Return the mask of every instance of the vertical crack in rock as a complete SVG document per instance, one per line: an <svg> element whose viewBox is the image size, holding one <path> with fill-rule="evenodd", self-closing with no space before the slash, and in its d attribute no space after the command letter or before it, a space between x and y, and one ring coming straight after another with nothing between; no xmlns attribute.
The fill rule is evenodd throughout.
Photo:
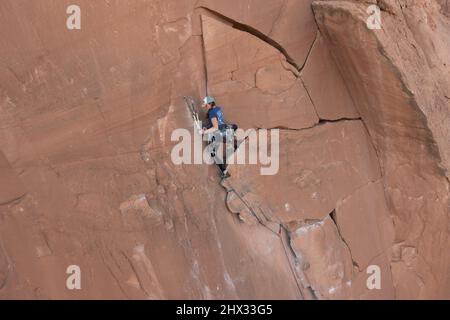
<svg viewBox="0 0 450 320"><path fill-rule="evenodd" d="M227 207L230 212L241 214L240 209L238 213L229 206L228 197L232 194L238 198L248 211L252 214L257 221L257 224L261 225L279 237L284 249L290 268L295 280L297 281L298 287L302 295L306 299L319 299L321 296L317 294L314 288L312 287L303 271L302 271L304 267L291 244L291 239L288 226L280 222L276 222L266 215L261 216L256 212L257 210L251 202L246 201L245 196L241 196L237 190L235 190L233 186L226 185L226 181L224 186L223 182L222 185L227 192ZM348 243L342 234L336 219L335 210L327 216L332 221L336 228L337 235L342 242L342 245L348 250L349 256L349 263L361 273L362 269L353 257L353 254ZM341 120L323 121L322 123L332 122L349 121L346 119L339 119ZM270 223L276 224L278 231L274 230ZM318 220L312 223L322 222L325 220ZM353 121L361 121L357 119Z"/></svg>
<svg viewBox="0 0 450 320"><path fill-rule="evenodd" d="M299 261L294 249L292 246L292 240L290 234L287 227L282 223L280 225L280 238L283 243L284 248L288 259L295 259L295 264L296 268L292 271L297 280L297 274L298 272L300 277L299 281L302 285L303 288L302 293L305 298L311 300L318 300L318 296L313 288L306 278L306 276L303 271L304 267L302 263ZM292 269L294 263L290 263ZM284 237L286 241L282 241ZM289 255L287 251L287 250L289 250Z"/></svg>
<svg viewBox="0 0 450 320"><path fill-rule="evenodd" d="M380 155L370 131L364 118L361 115L360 119L369 137L370 142L372 146L375 151L378 162L381 168L380 159ZM349 85L344 79L341 68L337 67L336 69L340 75L343 82L344 86L349 94L350 98L355 106L357 105L353 94L349 87ZM312 46L311 47L310 52L312 51L319 35L324 36L317 20L317 17L314 10L314 6L311 7L314 13L314 21L316 25L318 31L316 37ZM334 64L338 67L338 63L334 54L331 54L331 58ZM305 83L304 85L305 89L309 96L309 92ZM315 108L314 102L311 96L310 97L311 101ZM303 67L305 67L308 61L306 60ZM307 58L309 58L309 52Z"/></svg>
<svg viewBox="0 0 450 320"><path fill-rule="evenodd" d="M201 35L202 53L202 58L204 67L205 87L205 92L207 96L208 94L208 68L207 63L206 46L204 36L203 37L204 32L203 28L203 24L200 20L200 25L202 36ZM200 14L197 18L201 20L201 15Z"/></svg>
<svg viewBox="0 0 450 320"><path fill-rule="evenodd" d="M383 182L383 189L393 217L397 218L395 225L396 236L409 241L415 245L428 247L431 242L444 247L446 242L443 236L438 240L434 239L435 232L442 232L438 227L438 220L432 223L430 219L440 219L442 213L448 210L448 205L443 206L435 199L440 199L442 194L448 193L448 170L446 180L446 191L439 182L434 185L423 177L428 175L437 181L446 175L444 166L448 163L445 119L442 115L442 100L438 99L440 87L439 77L428 85L424 85L430 78L427 72L433 72L424 61L427 57L420 42L421 35L414 34L414 25L402 20L401 14L396 18L391 17L402 11L404 15L410 14L415 18L413 9L408 8L399 1L380 1L376 2L386 14L383 31L379 32L360 27L363 32L358 36L369 44L365 47L352 47L352 41L346 37L356 25L364 23L364 19L355 3L340 1L316 2L314 6L315 16L321 31L334 44L333 57L348 86L355 85L349 92L352 98L357 101L355 105L367 110L362 115L362 121L373 145L380 165ZM392 275L396 284L396 294L401 296L405 294L418 297L432 296L427 290L434 287L433 280L423 281L422 288L409 292L411 288L402 269L397 266ZM359 69L352 70L345 74L345 69L369 58L379 64L379 71L369 67L366 73ZM421 263L430 264L431 258L422 252L419 256L425 260ZM418 200L421 193L421 210L411 209ZM412 169L405 169L400 162L407 162ZM409 266L410 272L417 272L418 266ZM432 277L440 273L437 265L435 271L430 273ZM419 7L424 15L431 15L426 9ZM427 195L435 187L436 197ZM442 256L441 261L445 259L445 251L441 251ZM379 85L372 80L373 77L380 81ZM426 40L433 46L432 37ZM372 84L371 91L364 88ZM423 23L422 28L427 29L427 23ZM388 85L390 79L396 85ZM399 6L399 12L395 8L389 6ZM408 61L409 69L403 64ZM402 114L401 118L397 117L397 112ZM377 79L377 71L382 77ZM433 32L440 27L435 25ZM422 177L423 185L418 182ZM398 25L393 25L393 18ZM388 91L384 87L392 87ZM408 221L410 217L416 221ZM416 36L420 39L411 40ZM394 267L391 260L390 267Z"/></svg>
<svg viewBox="0 0 450 320"><path fill-rule="evenodd" d="M320 30L318 28L314 39L309 48L305 59L303 63L298 69L299 73L300 71L301 73L306 66L310 56L318 39L320 34Z"/></svg>
<svg viewBox="0 0 450 320"><path fill-rule="evenodd" d="M338 298L343 295L351 282L355 266L353 262L349 248L341 238L335 223L329 215L321 219L306 219L289 222L292 237L291 244L295 254L302 263L303 269L308 278L309 284L316 297L320 299Z"/></svg>
<svg viewBox="0 0 450 320"><path fill-rule="evenodd" d="M34 26L25 19L31 15L39 20L43 12L38 6L22 10L7 0L3 9L15 9L15 19L3 19L6 52L13 53L20 47L29 54L5 56L4 91L11 95L0 106L6 117L2 139L15 163L27 168L22 177L27 186L11 194L12 183L0 172L6 196L0 191L0 209L7 213L1 220L4 233L0 239L0 291L5 298L30 296L28 290L43 288L53 299L67 294L55 287L51 275L67 257L90 267L90 275L103 271L109 283L98 282L98 288L80 293L132 298L136 295L159 298L175 296L210 298L209 291L199 287L206 284L223 284L214 278L223 271L237 274L235 287L216 288L226 298L248 294L265 295L312 298L324 298L316 283L326 278L339 277L339 269L331 266L343 262L355 273L376 258L364 243L364 233L386 227L363 218L379 216L378 201L370 190L363 197L351 193L363 182L379 178L372 152L363 154L371 142L380 166L384 192L398 208L400 230L395 241L387 237L386 248L396 241L399 262L408 266L393 279L396 286L409 271L416 273L423 291L435 289L426 283L431 274L436 282L446 280L439 271L444 263L448 222L437 215L448 215L441 207L449 191L449 174L438 188L434 182L441 178L423 169L434 160L425 149L433 147L434 138L418 134L427 129L420 122L432 121L425 107L434 108L433 100L423 99L409 77L415 72L426 81L427 75L414 65L417 61L400 55L394 59L390 47L400 50L402 41L415 47L418 57L422 49L401 29L402 17L396 6L407 16L414 2L403 0L357 0L336 2L361 6L363 16L367 5L377 3L391 20L379 34L394 34L392 43L379 42L381 54L367 46L346 61L339 60L340 49L345 53L347 42L368 40L367 32L344 23L331 24L336 33L315 27L313 19L304 24L307 37L298 34L304 31L293 23L305 11L295 9L290 0L267 1L254 11L249 10L254 1L234 6L221 2L232 17L242 8L245 18L232 18L200 5L210 1L185 2L147 3L131 7L106 0L106 11L96 16L94 26L103 26L112 21L113 37L108 33L85 34L87 42L74 41L74 50L61 50L51 39L61 39L60 30L54 33L53 20L45 18L34 37L27 37L27 31ZM258 93L246 101L269 112L248 112L258 115L267 113L269 119L278 111L285 111L278 121L256 122L262 127L296 131L307 130L334 122L361 121L356 123L325 126L306 133L282 132L288 147L280 154L289 171L278 180L260 180L248 166L228 180L227 197L236 197L247 215L237 212L242 221L254 224L257 237L228 217L233 229L219 224L225 211L216 195L223 191L215 184L212 189L205 167L173 167L166 157L170 148L167 133L187 123L187 117L177 117L178 95L184 92L209 91L222 101L221 93L237 92L236 101L252 89ZM215 87L214 68L227 64L222 54L211 62L208 50L209 27L202 25L193 32L189 25L203 17L224 22L231 33L244 33L241 39L255 38L241 53L248 61L230 50L230 64L220 76L231 82ZM39 260L37 272L33 261L35 227L52 230L50 242L43 230L43 241L53 258ZM342 113L336 105L345 86L358 111L372 102L373 113ZM296 238L296 223L321 224L325 221L328 229L316 229L318 236ZM320 68L323 37L332 37L330 64ZM383 57L397 66L401 82L388 82L391 70L377 64ZM424 5L417 27L424 30L429 22L439 25L439 17L428 14ZM385 103L384 98L402 95L400 83L413 103ZM156 120L145 145L136 151L149 123ZM61 164L61 172L47 173L46 161ZM441 100L450 99L447 90L438 90L424 81ZM337 67L343 85L334 87L340 80L337 74L328 78L327 67ZM353 64L358 68L355 82L347 81ZM413 108L425 110L422 119L408 113ZM50 32L48 41L37 45L44 29ZM131 253L129 248L141 243L149 244L148 258L142 244ZM414 144L416 139L424 151L402 148ZM304 149L310 158L303 159L292 153ZM367 86L360 100L355 85ZM438 0L448 15L449 0ZM342 13L331 8L329 16L338 19ZM34 98L39 112L26 108ZM322 110L322 104L330 104L332 116ZM250 268L255 265L262 268L255 278ZM21 28L18 36L9 36L8 30ZM398 27L402 35L396 39L392 27ZM364 217L364 206L376 208ZM280 278L270 278L273 270L280 271ZM404 122L388 119L392 112ZM437 51L432 39L422 39ZM245 114L239 105L233 116ZM314 265L308 253L319 257ZM217 32L218 43L227 39ZM321 243L321 232L330 238ZM130 199L119 206L116 199ZM322 100L321 90L331 93ZM257 70L245 70L247 62ZM310 118L297 127L295 121ZM404 282L414 286L415 277ZM109 247L97 245L101 238ZM314 15L317 27L321 24L320 18ZM417 257L424 259L416 269ZM388 261L386 270L396 267ZM413 158L426 160L424 166ZM146 167L137 158L140 153ZM340 207L346 198L348 207ZM266 109L266 99L273 99Z"/></svg>
<svg viewBox="0 0 450 320"><path fill-rule="evenodd" d="M304 81L303 77L300 75L298 75L298 77L301 81L303 87L304 87L306 94L307 94L310 101L313 107L314 111L316 115L319 120L319 122L321 121L320 116L317 110L317 108L312 97L310 92ZM303 67L306 65L306 61L305 60L305 64ZM310 52L309 54L308 52L308 58L309 56Z"/></svg>
<svg viewBox="0 0 450 320"><path fill-rule="evenodd" d="M289 268L294 278L301 297L306 298L314 298L314 296L308 295L305 291L309 286L304 284L305 275L298 275L298 270L294 264L293 258L295 258L295 255L292 255L292 248L286 243L289 243L289 236L287 231L285 227L280 223L269 220L267 218L263 213L262 216L257 213L255 208L244 199L233 187L229 187L222 183L221 182L221 186L226 190L227 194L226 206L231 213L236 213L230 208L228 200L230 195L233 195L237 197L245 207L257 221L258 225L263 227L278 237L280 240L288 262Z"/></svg>
<svg viewBox="0 0 450 320"><path fill-rule="evenodd" d="M262 217L256 213L254 206L243 198L239 194L232 185L229 187L222 185L226 190L228 194L232 193L236 195L255 218L259 224L266 228L278 236L281 240L293 274L294 278L298 281L299 285L298 286L302 294L305 299L316 299L321 298L310 284L302 270L301 271L302 265L299 270L298 258L290 242L290 235L287 226L282 223L273 221L270 216L266 216ZM349 245L343 237L334 215L335 211L329 215L336 227L339 238L342 240L343 245L348 249L349 255L349 261L357 270L361 272L361 268L354 259ZM348 118L344 117L336 120L322 120L317 124L310 128L296 129L283 128L277 127L277 129L295 131L300 131L307 130L330 123L334 123L350 121L362 121L361 117L355 118ZM275 223L279 229L278 233L274 232L268 225L269 222ZM237 213L230 208L227 201L227 207L230 212Z"/></svg>
<svg viewBox="0 0 450 320"><path fill-rule="evenodd" d="M281 223L280 226L280 232L279 237L281 241L293 275L296 281L300 291L304 299L313 300L319 299L314 290L306 279L306 275L304 274L302 265L299 266L299 262L294 250L292 247L290 234L286 227Z"/></svg>
<svg viewBox="0 0 450 320"><path fill-rule="evenodd" d="M340 238L347 248L348 248L353 265L357 268L359 272L362 272L362 270L356 261L353 257L352 251L351 248L346 240L343 236L341 230L341 229L337 221L336 214L336 209L334 209L329 215L329 216L332 220L336 226L337 231Z"/></svg>

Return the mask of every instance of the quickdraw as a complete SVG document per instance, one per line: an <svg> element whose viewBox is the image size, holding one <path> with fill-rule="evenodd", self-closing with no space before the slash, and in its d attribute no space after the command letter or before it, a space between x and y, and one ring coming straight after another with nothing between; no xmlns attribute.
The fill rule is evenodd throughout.
<svg viewBox="0 0 450 320"><path fill-rule="evenodd" d="M193 119L195 125L198 130L201 130L202 128L201 123L198 112L196 110L196 104L193 98L191 97L185 97L187 96L183 97L190 112Z"/></svg>

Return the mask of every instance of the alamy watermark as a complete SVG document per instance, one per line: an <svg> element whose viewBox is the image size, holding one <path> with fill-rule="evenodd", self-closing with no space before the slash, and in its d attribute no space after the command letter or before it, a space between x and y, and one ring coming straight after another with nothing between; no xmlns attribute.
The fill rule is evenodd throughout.
<svg viewBox="0 0 450 320"><path fill-rule="evenodd" d="M381 13L381 11L380 7L374 4L375 5L370 5L367 10L367 13L370 15L366 21L367 28L371 30L381 30L382 28Z"/></svg>
<svg viewBox="0 0 450 320"><path fill-rule="evenodd" d="M70 275L69 276L66 281L66 288L69 290L81 290L81 270L79 266L77 265L70 265L66 270L66 274Z"/></svg>
<svg viewBox="0 0 450 320"><path fill-rule="evenodd" d="M366 285L369 290L381 290L381 268L377 265L369 265L366 271L368 275L369 274L371 275L367 278Z"/></svg>
<svg viewBox="0 0 450 320"><path fill-rule="evenodd" d="M66 21L66 25L67 29L72 30L80 30L81 28L81 8L77 5L71 5L67 7L66 12L69 16Z"/></svg>
<svg viewBox="0 0 450 320"><path fill-rule="evenodd" d="M279 147L280 133L278 129L252 129L244 130L242 129L221 131L208 135L202 135L197 132L195 125L193 132L184 128L180 128L173 131L171 137L171 142L178 142L173 148L171 154L172 162L176 165L184 165L217 164L260 165L260 175L274 175L278 173L279 169ZM239 145L237 149L234 137ZM207 142L206 147L203 141Z"/></svg>

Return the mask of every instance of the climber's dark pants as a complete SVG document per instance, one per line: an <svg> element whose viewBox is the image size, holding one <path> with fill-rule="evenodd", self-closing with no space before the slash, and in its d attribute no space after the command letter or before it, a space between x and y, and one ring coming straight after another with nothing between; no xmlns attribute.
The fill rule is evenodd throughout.
<svg viewBox="0 0 450 320"><path fill-rule="evenodd" d="M225 172L228 167L227 160L234 152L237 148L237 143L234 132L237 128L234 126L226 128L217 131L211 136L209 145L211 156L222 172ZM222 157L218 154L219 148L223 148Z"/></svg>

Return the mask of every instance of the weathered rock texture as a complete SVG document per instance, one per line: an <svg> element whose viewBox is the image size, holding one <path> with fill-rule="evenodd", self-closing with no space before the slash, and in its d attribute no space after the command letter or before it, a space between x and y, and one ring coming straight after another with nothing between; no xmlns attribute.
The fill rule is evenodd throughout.
<svg viewBox="0 0 450 320"><path fill-rule="evenodd" d="M450 12L448 1L418 0L341 1L277 0L179 0L78 1L82 15L82 30L66 29L68 0L3 0L0 5L0 265L0 298L54 299L93 298L130 299L407 299L450 299L450 212L449 194L450 160ZM259 165L231 165L231 178L220 186L216 168L205 165L174 165L170 157L173 129L193 127L183 96L201 97L206 93L216 96L229 120L246 129L280 128L280 172L275 176L261 176ZM67 266L80 265L82 289L73 291L66 289ZM382 30L369 30L366 24L370 3L381 7ZM367 268L374 265L381 269L381 289L369 290Z"/></svg>

